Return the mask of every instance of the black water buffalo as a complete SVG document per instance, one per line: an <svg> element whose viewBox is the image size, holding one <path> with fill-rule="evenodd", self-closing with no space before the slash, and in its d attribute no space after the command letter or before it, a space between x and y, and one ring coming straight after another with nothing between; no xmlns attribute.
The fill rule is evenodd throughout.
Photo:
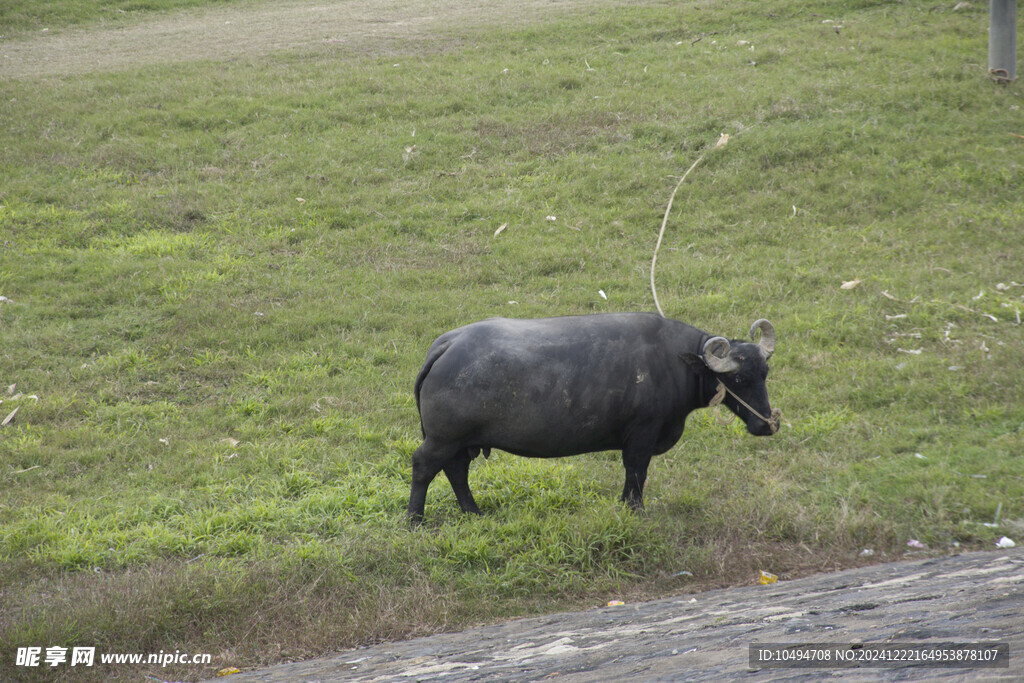
<svg viewBox="0 0 1024 683"><path fill-rule="evenodd" d="M412 481L408 512L411 520L422 520L428 485L443 469L463 511L480 514L467 482L470 461L494 447L521 456L546 458L621 449L626 476L621 499L635 509L643 508L643 489L651 456L666 452L680 440L688 413L719 400L744 421L751 435L771 435L778 429L778 415L772 413L766 389L767 363L775 346L775 331L767 320L757 320L750 329L751 340L760 329L762 338L755 344L714 336L685 323L646 313L619 313L528 320L493 318L446 332L432 344L414 386L424 440L412 456Z"/></svg>

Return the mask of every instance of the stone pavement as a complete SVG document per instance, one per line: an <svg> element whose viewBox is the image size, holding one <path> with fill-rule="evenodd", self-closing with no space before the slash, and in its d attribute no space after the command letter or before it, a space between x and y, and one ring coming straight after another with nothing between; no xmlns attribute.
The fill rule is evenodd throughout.
<svg viewBox="0 0 1024 683"><path fill-rule="evenodd" d="M878 565L771 584L715 590L648 602L516 620L507 623L347 651L328 658L280 665L219 680L290 683L321 681L381 682L386 681L535 681L551 679L561 683L740 680L745 681L1024 681L1024 548ZM868 646L881 643L1009 643L1009 668L938 668L934 667L775 669L750 667L750 643L830 643L848 645L859 642Z"/></svg>

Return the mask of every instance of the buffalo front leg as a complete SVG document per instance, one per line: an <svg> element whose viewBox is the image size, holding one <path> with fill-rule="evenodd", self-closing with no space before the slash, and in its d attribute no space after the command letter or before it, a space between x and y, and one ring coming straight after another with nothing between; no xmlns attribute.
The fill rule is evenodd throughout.
<svg viewBox="0 0 1024 683"><path fill-rule="evenodd" d="M448 465L450 460L458 454L451 449L447 449L428 438L417 448L412 457L412 479L410 497L407 512L409 519L414 522L421 522L423 518L427 489L437 474Z"/></svg>
<svg viewBox="0 0 1024 683"><path fill-rule="evenodd" d="M622 455L625 472L625 483L622 495L620 499L635 511L640 512L644 511L643 492L650 460L652 456L648 451L636 452L625 449Z"/></svg>
<svg viewBox="0 0 1024 683"><path fill-rule="evenodd" d="M443 469L450 483L462 511L478 515L482 514L473 497L468 484L468 473L470 464L479 452L479 449L469 449L448 462Z"/></svg>

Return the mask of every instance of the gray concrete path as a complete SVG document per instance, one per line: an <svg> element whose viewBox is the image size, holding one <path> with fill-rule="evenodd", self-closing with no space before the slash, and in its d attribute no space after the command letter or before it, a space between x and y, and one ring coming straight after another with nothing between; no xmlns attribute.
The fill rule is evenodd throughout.
<svg viewBox="0 0 1024 683"><path fill-rule="evenodd" d="M1024 548L878 565L762 586L730 588L642 603L517 620L497 625L342 652L332 657L284 665L219 680L294 683L302 681L556 681L569 683L601 681L906 681L1024 681ZM964 643L1009 642L1009 668L937 668L933 667L778 669L750 667L750 643L863 643L867 646L886 642L939 644L953 641Z"/></svg>

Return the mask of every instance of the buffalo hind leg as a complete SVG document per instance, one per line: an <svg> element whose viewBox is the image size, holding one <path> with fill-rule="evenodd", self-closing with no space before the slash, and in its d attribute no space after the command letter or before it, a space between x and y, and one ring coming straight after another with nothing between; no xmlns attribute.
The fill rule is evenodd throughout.
<svg viewBox="0 0 1024 683"><path fill-rule="evenodd" d="M473 497L468 484L468 473L471 461L480 453L480 448L470 448L448 462L443 469L451 485L457 500L463 512L475 514L482 514Z"/></svg>
<svg viewBox="0 0 1024 683"><path fill-rule="evenodd" d="M436 443L428 437L417 449L412 456L412 479L410 497L407 512L409 519L414 522L421 522L423 518L427 490L430 484L439 472L447 467L452 460L459 457L459 450ZM468 461L466 467L468 473Z"/></svg>
<svg viewBox="0 0 1024 683"><path fill-rule="evenodd" d="M620 500L628 504L631 509L638 512L644 512L643 492L651 456L650 452L645 450L640 452L624 449L622 455L625 472L625 484Z"/></svg>

